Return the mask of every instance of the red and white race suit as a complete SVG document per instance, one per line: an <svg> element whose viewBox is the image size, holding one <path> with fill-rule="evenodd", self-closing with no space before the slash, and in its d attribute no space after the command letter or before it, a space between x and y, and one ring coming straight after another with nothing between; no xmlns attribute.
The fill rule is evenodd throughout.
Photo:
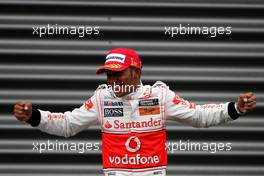
<svg viewBox="0 0 264 176"><path fill-rule="evenodd" d="M229 114L229 103L221 104L214 104L196 105L181 98L172 91L163 83L159 81L152 86L147 85L143 86L137 91L121 98L116 97L112 90L108 89L106 85L102 85L95 91L94 95L79 108L63 113L52 113L48 111L39 110L41 117L38 127L40 130L51 134L68 137L72 136L92 125L100 124L102 132L102 144L103 166L105 175L128 176L126 175L162 176L166 175L167 156L166 147L166 120L172 120L188 124L195 127L207 127L221 124L232 120Z"/></svg>

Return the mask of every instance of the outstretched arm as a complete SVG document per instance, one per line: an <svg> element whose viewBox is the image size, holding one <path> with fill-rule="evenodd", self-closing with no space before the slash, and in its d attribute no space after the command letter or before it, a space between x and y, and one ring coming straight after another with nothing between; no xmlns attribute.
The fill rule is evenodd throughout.
<svg viewBox="0 0 264 176"><path fill-rule="evenodd" d="M168 89L166 110L168 119L181 122L187 124L191 125L195 127L208 127L222 124L232 120L236 119L242 114L252 110L256 107L256 96L252 93L246 93L242 94L238 97L237 102L231 102L219 104L211 104L197 105L193 103L189 103L189 102L181 98L169 89Z"/></svg>
<svg viewBox="0 0 264 176"><path fill-rule="evenodd" d="M18 120L28 122L31 126L39 128L41 131L60 136L64 136L67 137L72 136L81 131L92 125L98 124L98 118L95 96L93 96L84 104L79 108L74 109L73 111L69 111L62 113L56 113L34 109L32 107L32 102L17 102L14 106L14 115Z"/></svg>

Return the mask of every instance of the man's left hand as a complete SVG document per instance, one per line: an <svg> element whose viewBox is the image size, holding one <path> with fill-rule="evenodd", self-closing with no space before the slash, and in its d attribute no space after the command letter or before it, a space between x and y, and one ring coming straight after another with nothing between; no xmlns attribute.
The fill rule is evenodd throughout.
<svg viewBox="0 0 264 176"><path fill-rule="evenodd" d="M256 96L255 94L251 92L246 92L248 93L244 93L240 94L237 100L237 106L238 110L242 113L245 113L251 111L255 108L256 108Z"/></svg>

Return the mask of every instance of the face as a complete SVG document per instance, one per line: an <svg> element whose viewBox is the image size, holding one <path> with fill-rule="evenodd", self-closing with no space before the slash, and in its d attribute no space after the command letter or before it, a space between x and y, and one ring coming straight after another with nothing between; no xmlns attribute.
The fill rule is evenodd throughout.
<svg viewBox="0 0 264 176"><path fill-rule="evenodd" d="M129 68L122 71L118 71L118 72L109 70L106 72L107 76L107 84L112 86L113 91L114 89L115 94L117 97L121 97L126 95L130 93L135 91L138 85L140 85L140 78L141 72L139 69Z"/></svg>

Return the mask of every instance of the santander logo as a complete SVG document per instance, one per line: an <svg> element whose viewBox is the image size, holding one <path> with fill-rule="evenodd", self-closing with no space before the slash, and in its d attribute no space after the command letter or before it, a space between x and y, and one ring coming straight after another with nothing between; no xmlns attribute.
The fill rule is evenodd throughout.
<svg viewBox="0 0 264 176"><path fill-rule="evenodd" d="M109 122L108 120L105 124L105 128L109 129L109 128L113 127L112 126Z"/></svg>
<svg viewBox="0 0 264 176"><path fill-rule="evenodd" d="M141 145L141 143L138 137L136 136L132 136L129 138L128 139L125 144L127 150L131 152L136 152L140 149Z"/></svg>

